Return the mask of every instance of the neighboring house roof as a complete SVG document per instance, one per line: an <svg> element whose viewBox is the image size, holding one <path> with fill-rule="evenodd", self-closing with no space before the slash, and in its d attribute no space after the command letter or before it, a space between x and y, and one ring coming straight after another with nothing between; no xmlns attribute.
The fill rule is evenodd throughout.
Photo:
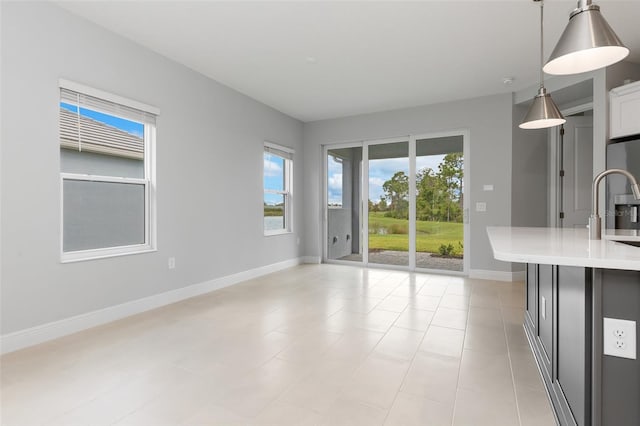
<svg viewBox="0 0 640 426"><path fill-rule="evenodd" d="M144 139L116 128L84 116L80 115L80 132L78 131L78 114L64 108L60 108L60 144L61 148L90 152L142 160L144 157ZM80 144L77 138L80 133Z"/></svg>

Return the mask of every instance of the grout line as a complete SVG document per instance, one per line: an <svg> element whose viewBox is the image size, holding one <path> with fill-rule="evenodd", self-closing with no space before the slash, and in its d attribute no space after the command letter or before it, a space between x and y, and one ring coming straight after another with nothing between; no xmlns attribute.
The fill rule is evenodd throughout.
<svg viewBox="0 0 640 426"><path fill-rule="evenodd" d="M460 358L460 363L458 367L458 371L456 383L456 389L454 401L453 406L451 422L451 426L453 426L455 421L458 398L458 392L460 388L459 386L460 382L460 374L462 366L462 362L464 353L464 349L467 335L467 331L469 326L470 300L469 305L467 309L467 318L464 333L461 351Z"/></svg>
<svg viewBox="0 0 640 426"><path fill-rule="evenodd" d="M513 363L511 354L511 350L508 337L506 331L506 324L504 319L503 310L503 306L500 302L500 313L502 318L503 326L503 333L507 347L507 355L509 359L509 364L511 376L513 393L514 395L519 425L522 426L522 419L517 389L516 388L515 377L513 369Z"/></svg>

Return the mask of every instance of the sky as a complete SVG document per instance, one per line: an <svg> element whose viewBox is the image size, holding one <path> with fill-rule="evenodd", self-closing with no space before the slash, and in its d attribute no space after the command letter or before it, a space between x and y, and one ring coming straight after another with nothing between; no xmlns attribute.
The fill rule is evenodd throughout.
<svg viewBox="0 0 640 426"><path fill-rule="evenodd" d="M378 202L384 194L382 187L385 181L389 180L396 172L401 171L408 175L409 162L408 158L391 159L369 160L369 199L374 202ZM328 203L334 205L342 205L342 165L329 156L328 161ZM438 167L445 155L435 155L431 156L416 157L416 167L418 171L428 167L437 171Z"/></svg>
<svg viewBox="0 0 640 426"><path fill-rule="evenodd" d="M84 108L80 107L80 115L94 119L96 121L106 124L124 131L138 137L143 137L144 131L144 125L140 123L128 120L122 118L107 114ZM77 106L61 102L60 103L60 107L68 110L77 113Z"/></svg>
<svg viewBox="0 0 640 426"><path fill-rule="evenodd" d="M263 157L264 169L264 189L284 190L284 159L270 153L265 152ZM278 194L266 193L264 195L264 202L270 205L279 204L283 202L283 196Z"/></svg>

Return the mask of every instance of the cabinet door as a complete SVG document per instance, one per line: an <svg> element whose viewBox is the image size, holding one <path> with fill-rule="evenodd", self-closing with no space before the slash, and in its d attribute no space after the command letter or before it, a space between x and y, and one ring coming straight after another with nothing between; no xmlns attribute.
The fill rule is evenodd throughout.
<svg viewBox="0 0 640 426"><path fill-rule="evenodd" d="M537 274L538 264L526 264L526 320L531 328L534 330L537 328Z"/></svg>
<svg viewBox="0 0 640 426"><path fill-rule="evenodd" d="M615 138L627 136L640 133L640 82L631 84L612 89L610 93L610 137Z"/></svg>
<svg viewBox="0 0 640 426"><path fill-rule="evenodd" d="M548 265L538 265L538 295L537 299L538 307L537 324L538 338L543 350L543 366L546 370L547 380L551 379L552 375L553 345L554 330L553 323L554 310L553 307L554 275L555 267Z"/></svg>
<svg viewBox="0 0 640 426"><path fill-rule="evenodd" d="M557 271L557 349L556 353L557 359L554 371L554 391L562 401L561 405L566 425L590 425L590 407L591 390L590 386L591 366L591 296L591 270L583 268L558 266Z"/></svg>

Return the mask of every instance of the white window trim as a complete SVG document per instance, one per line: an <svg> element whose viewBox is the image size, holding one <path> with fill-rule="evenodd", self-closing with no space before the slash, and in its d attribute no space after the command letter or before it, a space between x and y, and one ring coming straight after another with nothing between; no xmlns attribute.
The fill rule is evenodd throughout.
<svg viewBox="0 0 640 426"><path fill-rule="evenodd" d="M157 251L156 191L155 186L156 179L155 170L155 152L154 148L155 134L155 126L144 123L144 163L145 179L68 173L60 173L60 255L61 263L68 263L112 257L153 252ZM104 182L144 184L145 188L145 243L133 245L64 252L63 242L64 238L64 202L63 183L64 179Z"/></svg>
<svg viewBox="0 0 640 426"><path fill-rule="evenodd" d="M284 195L285 210L284 213L284 228L275 230L264 230L264 215L263 218L263 232L265 237L272 236L291 234L294 232L293 220L293 162L294 150L290 148L269 142L265 142L264 147L290 154L286 157L280 157L284 159L284 170L285 190L283 191L267 189L264 188L264 179L263 182L263 197L265 193ZM265 152L270 152L263 148L263 156ZM276 153L271 152L273 155L279 155ZM263 171L263 180L264 178L264 169Z"/></svg>
<svg viewBox="0 0 640 426"><path fill-rule="evenodd" d="M88 86L64 79L59 79L59 87L61 88L70 90L97 98L107 101L143 111L157 116L160 115L160 109L156 107L134 100Z"/></svg>

